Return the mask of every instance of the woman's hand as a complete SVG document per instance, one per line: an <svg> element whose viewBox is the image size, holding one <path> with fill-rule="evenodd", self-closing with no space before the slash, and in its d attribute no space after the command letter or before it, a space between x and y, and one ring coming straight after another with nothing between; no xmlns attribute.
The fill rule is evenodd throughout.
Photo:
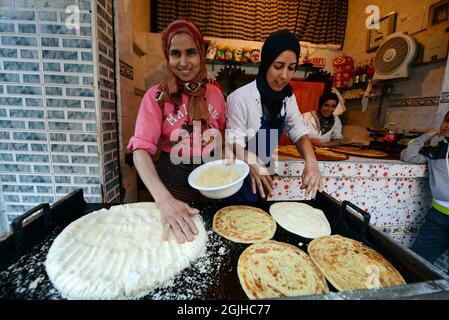
<svg viewBox="0 0 449 320"><path fill-rule="evenodd" d="M250 174L251 184L253 194L256 194L256 190L258 190L262 198L266 198L267 195L271 195L273 187L273 181L270 175L268 169L264 165L256 164L250 164L249 166L250 170Z"/></svg>
<svg viewBox="0 0 449 320"><path fill-rule="evenodd" d="M321 147L322 145L321 141L318 139L311 139L311 142L313 146Z"/></svg>
<svg viewBox="0 0 449 320"><path fill-rule="evenodd" d="M306 162L304 170L302 176L302 184L300 189L305 189L306 196L310 195L315 198L317 191L322 191L321 185L321 174L320 170L316 161Z"/></svg>
<svg viewBox="0 0 449 320"><path fill-rule="evenodd" d="M191 217L192 216L200 212L196 209L192 208L186 203L176 199L171 196L163 201L156 202L161 212L161 217L163 228L163 233L162 238L164 241L168 239L170 228L172 229L179 244L188 241L194 241L194 236L199 232Z"/></svg>

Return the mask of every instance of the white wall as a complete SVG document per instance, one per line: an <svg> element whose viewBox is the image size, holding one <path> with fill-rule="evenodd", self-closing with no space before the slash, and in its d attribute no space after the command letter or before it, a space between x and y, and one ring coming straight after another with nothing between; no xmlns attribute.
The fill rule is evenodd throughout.
<svg viewBox="0 0 449 320"><path fill-rule="evenodd" d="M433 63L416 65L411 66L410 79L390 80L383 83L393 86L392 95L384 98L382 110L379 114L379 104L371 103L366 111L371 113L364 122L372 126L383 126L392 121L401 129L424 129L431 126L437 111L438 101L443 83L446 66L445 60ZM427 35L426 27L427 23L429 6L439 0L398 0L394 1L386 0L348 0L348 18L343 49L344 53L353 57L355 63L362 62L375 55L375 52L366 53L367 39L367 29L364 22L369 15L364 12L368 5L378 5L381 17L393 11L397 11L396 28L395 32L406 32L413 37L422 45L426 43ZM354 100L347 104L349 114L345 116L352 121L346 124L356 124L361 108L361 100Z"/></svg>

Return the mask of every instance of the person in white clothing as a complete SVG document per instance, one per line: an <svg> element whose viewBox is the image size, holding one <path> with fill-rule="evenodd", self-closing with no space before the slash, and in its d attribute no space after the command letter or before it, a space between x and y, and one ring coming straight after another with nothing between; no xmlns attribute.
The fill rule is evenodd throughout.
<svg viewBox="0 0 449 320"><path fill-rule="evenodd" d="M319 98L319 107L317 111L308 112L303 114L303 118L306 125L309 130L309 137L314 146L323 147L332 147L341 144L343 138L342 131L342 125L338 116L333 115L338 103L338 97L334 92L327 91Z"/></svg>
<svg viewBox="0 0 449 320"><path fill-rule="evenodd" d="M227 99L228 111L226 140L238 158L247 162L250 167L250 173L239 192L233 197L233 201L260 201L272 192L273 182L268 169L273 151L276 147L281 134L283 130L294 143L306 161L304 170L302 174L302 183L301 188L306 190L306 195L315 196L320 187L321 174L317 163L312 145L307 135L308 131L301 116L289 82L297 69L300 52L299 40L293 34L286 30L273 32L266 40L262 48L259 70L256 80L236 90Z"/></svg>

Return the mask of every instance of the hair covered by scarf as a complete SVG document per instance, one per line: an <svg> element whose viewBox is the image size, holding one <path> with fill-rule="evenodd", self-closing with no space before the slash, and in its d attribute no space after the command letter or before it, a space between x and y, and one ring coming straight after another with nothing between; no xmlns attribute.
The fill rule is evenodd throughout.
<svg viewBox="0 0 449 320"><path fill-rule="evenodd" d="M288 84L280 91L274 91L269 85L267 81L267 73L270 67L280 54L287 50L294 52L296 56L296 63L298 63L300 54L300 48L299 41L296 36L287 30L282 30L271 33L262 46L261 59L256 80L256 84L261 97L262 109L265 117L271 120L278 118L282 107L282 102L286 97L290 97L293 93L291 86Z"/></svg>
<svg viewBox="0 0 449 320"><path fill-rule="evenodd" d="M168 102L178 106L182 103L181 91L189 96L189 123L195 120L199 121L204 120L207 124L209 121L209 112L205 99L206 89L207 71L205 55L205 46L202 34L198 27L192 22L186 19L178 19L169 24L162 33L162 46L163 52L168 64L169 58L169 52L172 39L176 34L185 33L191 36L195 43L200 57L200 72L188 83L184 83L179 79L168 69L165 77L158 89L163 93L161 97L160 103L162 110L164 102Z"/></svg>
<svg viewBox="0 0 449 320"><path fill-rule="evenodd" d="M338 104L339 100L337 95L334 93L330 91L325 91L322 95L319 100L319 104L317 112L320 124L320 130L323 135L325 134L332 129L335 123L335 118L333 114L329 117L324 117L321 112L321 109L324 104L327 100L334 100Z"/></svg>

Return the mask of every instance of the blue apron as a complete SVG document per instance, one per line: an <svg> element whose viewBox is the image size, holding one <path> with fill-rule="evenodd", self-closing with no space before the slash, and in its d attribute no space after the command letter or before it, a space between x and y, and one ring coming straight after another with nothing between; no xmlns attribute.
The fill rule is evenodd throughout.
<svg viewBox="0 0 449 320"><path fill-rule="evenodd" d="M255 153L264 162L266 167L270 167L271 156L277 145L283 131L285 121L286 109L285 99L280 114L280 118L270 121L262 114L261 121L261 125L254 137L246 143L245 149ZM251 178L249 174L244 181L243 185L239 191L228 199L233 202L253 202L263 200L259 192L258 188L256 188L256 194L253 194L251 188ZM271 134L270 134L270 130L277 130L275 137ZM258 150L259 143L262 144L262 149Z"/></svg>

